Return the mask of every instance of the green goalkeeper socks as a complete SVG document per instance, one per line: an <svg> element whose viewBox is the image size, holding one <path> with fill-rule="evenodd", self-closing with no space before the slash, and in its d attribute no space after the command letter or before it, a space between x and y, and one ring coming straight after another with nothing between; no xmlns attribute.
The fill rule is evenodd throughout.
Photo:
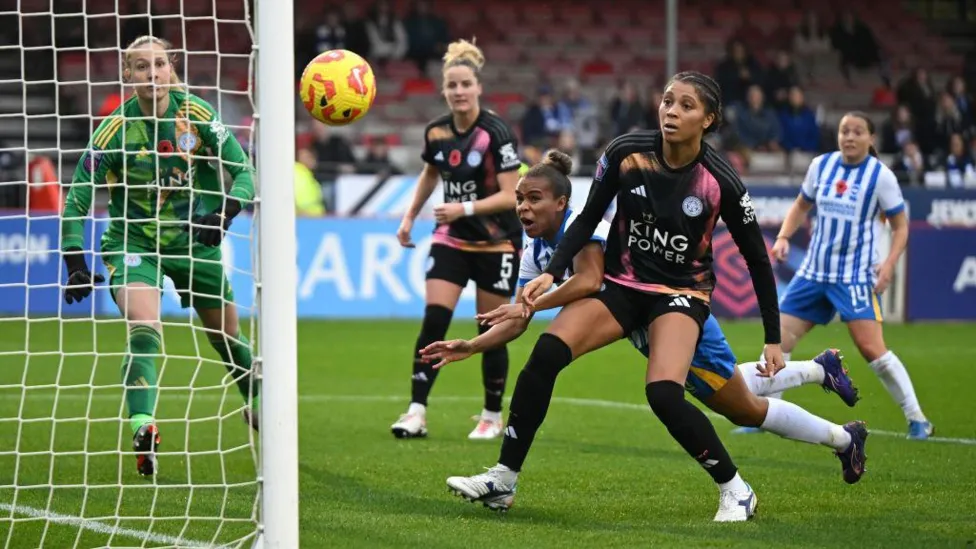
<svg viewBox="0 0 976 549"><path fill-rule="evenodd" d="M160 353L161 339L159 332L147 325L134 325L129 329L128 353L122 365L122 379L125 386L125 398L130 419L130 425L134 434L142 425L153 422L153 415L158 392L158 380L154 357Z"/></svg>
<svg viewBox="0 0 976 549"><path fill-rule="evenodd" d="M241 333L238 338L220 337L210 339L211 344L220 356L229 372L234 379L242 396L246 402L252 402L252 406L256 409L259 392L258 381L252 379L252 357L249 340Z"/></svg>

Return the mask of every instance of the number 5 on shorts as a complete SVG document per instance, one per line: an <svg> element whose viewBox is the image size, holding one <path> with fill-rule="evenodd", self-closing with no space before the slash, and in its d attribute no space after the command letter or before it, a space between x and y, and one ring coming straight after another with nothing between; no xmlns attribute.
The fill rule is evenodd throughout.
<svg viewBox="0 0 976 549"><path fill-rule="evenodd" d="M513 264L514 254L510 253L504 253L501 257L501 263L499 275L499 281L495 284L495 288L506 291L510 291L510 285L509 280L512 275L514 267Z"/></svg>

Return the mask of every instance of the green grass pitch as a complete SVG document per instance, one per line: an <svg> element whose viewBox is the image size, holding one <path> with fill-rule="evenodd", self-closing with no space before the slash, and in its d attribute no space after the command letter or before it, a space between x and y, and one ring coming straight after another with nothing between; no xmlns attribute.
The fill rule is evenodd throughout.
<svg viewBox="0 0 976 549"><path fill-rule="evenodd" d="M302 321L299 326L301 534L303 547L420 547L424 548L517 547L971 547L976 536L976 426L972 390L976 383L976 352L972 325L888 325L887 340L909 369L924 410L937 427L938 442L907 442L902 414L850 343L842 325L818 329L793 354L807 358L829 346L841 347L864 399L853 410L815 386L793 390L788 398L833 421L867 420L869 429L867 475L854 487L842 483L839 461L826 448L790 442L771 435L733 435L726 420L713 420L746 480L756 489L760 504L756 519L746 524L711 524L718 492L697 465L685 455L650 412L643 397L643 359L623 341L580 360L559 377L553 405L522 473L515 507L503 516L449 495L443 482L448 475L477 473L497 460L499 441L471 442L465 439L481 406L480 363L477 359L451 365L442 372L430 401L428 440L394 440L388 428L407 404L411 353L419 323L396 321ZM0 547L188 546L226 543L250 535L255 508L255 468L248 430L238 416L240 398L203 337L186 328L166 327L163 344L170 355L207 358L207 362L172 357L165 362L159 411L165 453L156 483L137 477L132 456L118 454L132 438L121 418L119 373L125 328L118 322L0 321L0 405ZM758 357L761 328L755 323L722 323L741 361ZM544 322L540 322L510 348L511 365L509 392ZM458 321L448 336L464 338L475 332L473 323ZM17 354L26 344L31 352L29 361ZM191 384L195 391L167 389Z"/></svg>

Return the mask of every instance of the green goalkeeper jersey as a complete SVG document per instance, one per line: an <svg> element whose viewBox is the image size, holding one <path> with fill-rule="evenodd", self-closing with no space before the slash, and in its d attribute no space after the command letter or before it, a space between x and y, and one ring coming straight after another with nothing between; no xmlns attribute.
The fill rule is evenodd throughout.
<svg viewBox="0 0 976 549"><path fill-rule="evenodd" d="M109 194L109 223L101 243L111 241L143 249L176 253L189 250L191 234L187 231L188 221L195 215L210 213L222 206L225 195L223 169L232 175L233 182L227 196L241 202L242 207L253 198L254 173L250 160L238 141L222 123L214 109L205 101L186 91L169 91L170 102L165 114L157 118L143 115L134 96L126 101L99 125L74 173L62 218L61 249L82 248L85 222L90 211L95 187L107 186Z"/></svg>

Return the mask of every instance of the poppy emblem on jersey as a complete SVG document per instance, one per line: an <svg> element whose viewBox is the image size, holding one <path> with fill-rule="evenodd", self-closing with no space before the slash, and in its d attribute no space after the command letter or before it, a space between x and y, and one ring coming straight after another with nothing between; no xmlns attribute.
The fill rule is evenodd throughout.
<svg viewBox="0 0 976 549"><path fill-rule="evenodd" d="M455 149L450 152L449 156L448 161L451 167L457 167L461 162L461 152Z"/></svg>
<svg viewBox="0 0 976 549"><path fill-rule="evenodd" d="M698 217L703 211L703 204L700 198L696 196L687 196L682 203L682 209L685 214L690 217Z"/></svg>
<svg viewBox="0 0 976 549"><path fill-rule="evenodd" d="M163 140L158 142L157 147L157 152L162 153L172 153L174 150L173 144L168 140Z"/></svg>
<svg viewBox="0 0 976 549"><path fill-rule="evenodd" d="M177 144L180 150L187 152L192 151L196 147L197 143L197 137L191 132L185 132L177 137Z"/></svg>
<svg viewBox="0 0 976 549"><path fill-rule="evenodd" d="M838 180L835 185L837 195L841 196L845 193L848 188L848 183L844 180Z"/></svg>
<svg viewBox="0 0 976 549"><path fill-rule="evenodd" d="M467 158L467 162L469 166L473 167L477 167L481 164L482 160L482 155L479 151L473 150L468 153Z"/></svg>

